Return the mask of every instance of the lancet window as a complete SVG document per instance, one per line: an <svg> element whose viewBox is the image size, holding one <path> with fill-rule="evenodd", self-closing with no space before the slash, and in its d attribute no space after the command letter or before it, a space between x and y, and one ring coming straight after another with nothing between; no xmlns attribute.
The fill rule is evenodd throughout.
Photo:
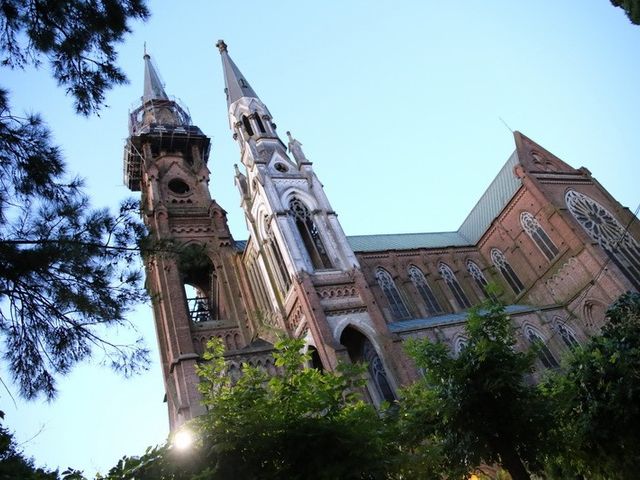
<svg viewBox="0 0 640 480"><path fill-rule="evenodd" d="M268 218L265 218L265 232L267 236L265 240L265 245L268 255L270 258L270 263L276 267L276 273L280 287L284 292L288 291L290 284L290 276L277 241L273 232Z"/></svg>
<svg viewBox="0 0 640 480"><path fill-rule="evenodd" d="M256 122L261 133L265 133L265 128L259 113L257 112L254 113L256 121Z"/></svg>
<svg viewBox="0 0 640 480"><path fill-rule="evenodd" d="M302 201L295 197L289 203L290 211L295 221L298 230L314 268L319 269L328 269L333 267L330 261L319 232L313 220L311 213Z"/></svg>
<svg viewBox="0 0 640 480"><path fill-rule="evenodd" d="M536 349L538 358L544 366L546 368L558 368L559 364L547 346L543 336L535 329L528 325L524 330L525 338L530 345Z"/></svg>
<svg viewBox="0 0 640 480"><path fill-rule="evenodd" d="M463 336L459 336L455 339L454 344L454 353L456 357L459 356L462 351L463 350L467 347L469 342L467 338Z"/></svg>
<svg viewBox="0 0 640 480"><path fill-rule="evenodd" d="M530 212L523 212L520 217L521 224L524 230L549 261L553 260L557 256L559 252L557 247L546 233L536 218Z"/></svg>
<svg viewBox="0 0 640 480"><path fill-rule="evenodd" d="M569 210L578 222L594 241L598 243L614 261L636 288L640 289L640 245L610 212L596 201L585 195L573 190L569 190L564 197Z"/></svg>
<svg viewBox="0 0 640 480"><path fill-rule="evenodd" d="M375 387L381 396L385 401L392 402L395 400L395 396L391 387L389 384L384 366L372 343L366 338L363 343L363 359L367 364L369 372Z"/></svg>
<svg viewBox="0 0 640 480"><path fill-rule="evenodd" d="M491 250L491 258L493 263L500 271L502 275L515 293L518 294L524 290L524 286L502 252L499 249L495 248Z"/></svg>
<svg viewBox="0 0 640 480"><path fill-rule="evenodd" d="M493 295L487 292L487 288L488 284L487 280L479 266L474 262L472 260L468 260L466 263L467 270L483 293L487 297L493 298Z"/></svg>
<svg viewBox="0 0 640 480"><path fill-rule="evenodd" d="M246 132L249 137L253 136L254 132L249 119L247 116L243 115L242 118L242 122Z"/></svg>
<svg viewBox="0 0 640 480"><path fill-rule="evenodd" d="M434 315L442 312L442 309L439 304L422 271L416 266L413 265L409 267L408 272L409 277L422 298L430 315Z"/></svg>
<svg viewBox="0 0 640 480"><path fill-rule="evenodd" d="M392 315L395 320L400 320L410 318L411 316L407 307L401 296L401 295L391 275L383 268L379 267L376 271L375 275L378 283L384 294L388 302Z"/></svg>
<svg viewBox="0 0 640 480"><path fill-rule="evenodd" d="M561 319L555 317L554 322L554 329L559 335L564 344L571 350L573 350L581 345L580 344L571 328L564 323Z"/></svg>
<svg viewBox="0 0 640 480"><path fill-rule="evenodd" d="M455 299L459 307L463 309L471 307L471 305L466 295L462 289L454 273L449 266L443 263L440 263L438 269L440 274L449 288Z"/></svg>

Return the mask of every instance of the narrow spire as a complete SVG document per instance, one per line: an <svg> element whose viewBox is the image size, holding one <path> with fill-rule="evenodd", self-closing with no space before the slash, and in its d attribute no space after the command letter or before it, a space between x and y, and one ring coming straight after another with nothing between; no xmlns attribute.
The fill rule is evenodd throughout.
<svg viewBox="0 0 640 480"><path fill-rule="evenodd" d="M144 86L144 91L142 101L144 103L151 100L168 100L168 97L164 90L162 83L149 55L146 50L146 42L145 44L145 49L143 58L145 63Z"/></svg>
<svg viewBox="0 0 640 480"><path fill-rule="evenodd" d="M227 103L230 105L242 97L249 97L258 98L257 95L245 79L240 71L228 55L227 46L223 40L219 40L216 45L220 51L223 67L225 83L225 92L227 96Z"/></svg>

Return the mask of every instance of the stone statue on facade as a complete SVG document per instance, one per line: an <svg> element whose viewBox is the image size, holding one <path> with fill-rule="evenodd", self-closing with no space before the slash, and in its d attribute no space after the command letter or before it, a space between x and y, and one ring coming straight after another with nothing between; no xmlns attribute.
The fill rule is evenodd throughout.
<svg viewBox="0 0 640 480"><path fill-rule="evenodd" d="M305 156L301 148L302 144L298 140L294 139L289 131L286 132L289 139L288 146L288 150L293 156L295 160L299 163L306 162L308 161Z"/></svg>

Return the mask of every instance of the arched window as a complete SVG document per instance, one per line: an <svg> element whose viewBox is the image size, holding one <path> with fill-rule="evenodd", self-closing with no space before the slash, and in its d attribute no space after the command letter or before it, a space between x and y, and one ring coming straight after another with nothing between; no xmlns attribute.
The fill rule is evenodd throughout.
<svg viewBox="0 0 640 480"><path fill-rule="evenodd" d="M367 385L372 398L377 405L383 401L394 402L396 397L389 381L382 361L370 340L359 331L351 327L347 327L343 332L340 339L340 343L346 347L350 358L352 362L366 362L369 378Z"/></svg>
<svg viewBox="0 0 640 480"><path fill-rule="evenodd" d="M375 275L378 283L383 292L384 293L390 307L391 312L394 319L399 320L410 318L411 316L391 275L383 268L379 267L376 271Z"/></svg>
<svg viewBox="0 0 640 480"><path fill-rule="evenodd" d="M559 335L564 344L571 350L573 350L580 346L580 344L577 339L572 329L563 322L559 317L554 317L554 329Z"/></svg>
<svg viewBox="0 0 640 480"><path fill-rule="evenodd" d="M259 113L257 112L254 113L254 114L256 122L261 133L265 133L265 128Z"/></svg>
<svg viewBox="0 0 640 480"><path fill-rule="evenodd" d="M458 305L461 309L469 308L471 305L466 295L458 282L456 277L454 273L449 266L441 262L438 267L439 272L455 298Z"/></svg>
<svg viewBox="0 0 640 480"><path fill-rule="evenodd" d="M529 344L537 350L537 356L545 368L558 368L559 364L547 346L543 336L537 330L530 326L526 326L524 332L525 338Z"/></svg>
<svg viewBox="0 0 640 480"><path fill-rule="evenodd" d="M253 136L254 134L253 129L251 125L250 120L244 115L242 116L242 120L246 133L247 131L248 136Z"/></svg>
<svg viewBox="0 0 640 480"><path fill-rule="evenodd" d="M468 339L461 335L455 339L454 344L454 353L456 357L459 356L463 349L464 350L468 345Z"/></svg>
<svg viewBox="0 0 640 480"><path fill-rule="evenodd" d="M413 265L409 267L408 272L409 277L421 296L426 306L428 313L431 315L442 313L442 310L433 292L429 286L423 273L418 267Z"/></svg>
<svg viewBox="0 0 640 480"><path fill-rule="evenodd" d="M285 292L288 291L290 284L290 276L283 258L280 248L271 228L271 224L265 215L264 223L265 221L265 232L267 236L265 240L265 246L272 265L275 264L277 270L276 272L280 286Z"/></svg>
<svg viewBox="0 0 640 480"><path fill-rule="evenodd" d="M597 202L589 197L573 190L569 190L564 197L569 210L578 222L594 241L597 241L600 245L614 261L636 288L640 289L640 246L610 212Z"/></svg>
<svg viewBox="0 0 640 480"><path fill-rule="evenodd" d="M294 218L297 227L314 268L319 269L324 269L333 268L321 238L318 230L307 207L298 198L294 197L289 204L290 211Z"/></svg>
<svg viewBox="0 0 640 480"><path fill-rule="evenodd" d="M494 299L494 295L487 292L488 283L485 276L480 268L476 263L471 260L467 260L466 264L467 270L470 274L478 286L486 297Z"/></svg>
<svg viewBox="0 0 640 480"><path fill-rule="evenodd" d="M506 259L503 253L499 249L495 248L491 250L491 258L493 263L500 271L502 275L515 293L518 294L524 290L524 286Z"/></svg>
<svg viewBox="0 0 640 480"><path fill-rule="evenodd" d="M524 230L550 262L552 260L558 255L559 252L556 246L543 229L537 219L530 212L523 212L520 217L521 224Z"/></svg>

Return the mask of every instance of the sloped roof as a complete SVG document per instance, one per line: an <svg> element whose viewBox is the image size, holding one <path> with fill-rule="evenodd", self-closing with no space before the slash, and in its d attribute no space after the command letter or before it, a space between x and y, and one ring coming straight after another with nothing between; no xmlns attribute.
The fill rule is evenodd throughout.
<svg viewBox="0 0 640 480"><path fill-rule="evenodd" d="M469 313L467 310L462 312L450 313L427 318L406 320L393 322L388 324L389 330L395 333L402 333L407 332L440 326L459 323L466 321ZM524 305L506 305L505 312L510 315L514 315L533 312L539 310L539 307Z"/></svg>
<svg viewBox="0 0 640 480"><path fill-rule="evenodd" d="M477 243L496 217L497 217L521 186L521 180L515 176L513 169L515 165L519 163L517 152L515 150L468 215L458 230L453 232L442 232L399 234L366 235L348 236L347 239L354 252L369 252L391 250L400 250L424 248L437 248L467 246Z"/></svg>

